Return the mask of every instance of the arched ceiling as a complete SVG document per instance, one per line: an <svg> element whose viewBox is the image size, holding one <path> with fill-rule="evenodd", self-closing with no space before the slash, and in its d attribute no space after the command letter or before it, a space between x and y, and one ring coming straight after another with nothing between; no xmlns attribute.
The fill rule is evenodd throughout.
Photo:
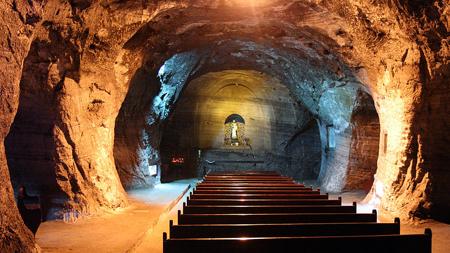
<svg viewBox="0 0 450 253"><path fill-rule="evenodd" d="M164 119L168 114L172 105L178 98L185 85L188 81L211 71L236 68L241 69L257 70L268 74L277 78L288 87L294 99L302 104L314 115L328 125L334 125L339 131L345 129L348 125L357 89L361 87L353 77L340 77L334 72L326 67L311 64L309 60L294 54L248 41L234 41L222 41L211 47L177 54L164 63L159 72L160 81L162 85L160 94L156 98L153 105L156 117Z"/></svg>
<svg viewBox="0 0 450 253"><path fill-rule="evenodd" d="M158 66L158 59L164 60L170 58L173 54L194 49L207 47L224 40L248 41L291 53L303 59L308 59L309 63L327 67L335 72L341 78L351 70L360 70L362 59L367 58L366 49L381 49L385 43L387 37L394 37L398 40L403 39L400 31L395 29L388 32L382 27L386 25L393 26L397 25L378 14L377 18L386 24L377 24L368 21L366 14L361 12L357 3L352 4L338 3L334 5L312 1L266 1L266 5L253 7L242 5L243 1L195 1L191 5L168 8L155 15L144 25L125 43L124 48L141 56L136 58L148 63L154 68ZM343 65L351 67L347 70Z"/></svg>
<svg viewBox="0 0 450 253"><path fill-rule="evenodd" d="M262 4L255 5L252 1L245 4L241 1L194 1L189 4L176 6L167 6L152 16L134 34L124 45L122 53L116 63L130 72L136 66L141 66L151 73L159 72L162 86L161 91L154 104L156 116L148 122L153 122L168 115L170 106L176 101L185 84L196 77L209 72L230 69L248 69L264 72L277 78L288 86L293 96L325 124L334 126L339 131L343 131L348 125L357 88L361 88L370 93L376 92L373 75L379 74L370 69L380 63L375 62L377 49L383 50L393 45L386 43L387 38L399 41L407 39L400 29L391 29L389 33L385 31L385 25L398 27L399 23L394 23L377 16L379 23L367 21L369 13L361 13L360 3L350 4L342 3L334 5L313 1L266 1ZM370 50L374 57L368 57Z"/></svg>

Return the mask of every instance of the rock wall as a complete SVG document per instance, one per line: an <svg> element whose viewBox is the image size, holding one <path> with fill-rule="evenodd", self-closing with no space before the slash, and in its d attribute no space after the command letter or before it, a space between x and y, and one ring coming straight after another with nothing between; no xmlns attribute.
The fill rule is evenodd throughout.
<svg viewBox="0 0 450 253"><path fill-rule="evenodd" d="M159 182L159 177L153 177L149 175L148 169L150 165L159 165L159 155L158 150L159 144L158 127L149 124L147 115L152 113L151 105L154 97L159 93L159 81L154 78L150 70L140 69L136 73L131 82L129 90L120 110L119 114L116 120L114 146L114 154L115 164L122 183L126 189L130 189L142 187L151 187Z"/></svg>
<svg viewBox="0 0 450 253"><path fill-rule="evenodd" d="M450 70L448 66L439 69L436 79L432 81L436 87L427 99L422 112L419 118L420 124L421 135L420 139L424 139L421 145L426 146L426 152L422 158L430 169L431 173L432 186L432 190L431 200L432 204L431 215L444 221L450 222L450 218L447 210L450 210L450 201L448 201L448 192L450 192L450 187L448 183L450 179L450 153L450 135L447 133L450 128L450 107L448 102L449 96L449 87L448 83Z"/></svg>
<svg viewBox="0 0 450 253"><path fill-rule="evenodd" d="M326 126L320 125L321 138L322 146L322 161L321 170L319 176L319 181L322 189L327 192L342 192L345 185L349 162L351 139L351 129L348 128L342 132L337 132L335 135L335 148L328 148L327 139ZM334 132L334 127L330 129Z"/></svg>
<svg viewBox="0 0 450 253"><path fill-rule="evenodd" d="M450 46L449 33L450 29L449 14L449 0L440 4L436 3L425 6L424 11L420 12L410 7L409 13L413 13L419 18L417 30L426 45L421 47L420 56L418 61L421 81L425 83L422 96L423 102L417 109L417 115L414 124L415 139L412 146L418 150L418 155L416 161L417 171L412 168L407 170L416 183L409 185L419 189L423 187L420 183L425 173L429 173L431 189L426 189L423 195L414 194L418 198L429 196L430 203L421 203L424 207L409 213L421 217L432 217L450 223L450 202L448 196L450 189L449 181L450 177L450 138L448 131L450 124L450 111L449 107L450 89L449 81L450 75Z"/></svg>
<svg viewBox="0 0 450 253"><path fill-rule="evenodd" d="M380 146L378 165L371 201L377 203L380 199L383 209L387 213L405 218L416 216L422 216L432 209L431 197L433 194L431 184L431 176L434 172L430 165L423 157L429 152L428 146L424 144L426 138L423 133L427 128L428 123L422 122L419 118L427 100L424 93L429 81L424 77L420 67L425 61L420 55L421 50L417 48L410 48L405 60L393 60L388 63L388 67L383 73L383 77L379 82L379 89L375 99L380 118L381 133L384 138ZM385 148L386 152L381 153L381 147ZM390 89L393 85L398 88Z"/></svg>
<svg viewBox="0 0 450 253"><path fill-rule="evenodd" d="M300 181L307 180L317 180L321 169L322 152L320 134L318 124L314 118L302 130L297 132L291 139L285 149L289 160L288 170L282 172Z"/></svg>
<svg viewBox="0 0 450 253"><path fill-rule="evenodd" d="M351 139L349 160L344 190L361 190L369 191L372 186L377 167L380 132L380 125L377 112L374 106L373 101L369 95L360 91L358 94L357 104L352 114L351 125L352 130Z"/></svg>
<svg viewBox="0 0 450 253"><path fill-rule="evenodd" d="M431 165L429 159L433 145L428 137L433 128L428 126L431 122L423 119L423 110L428 110L427 103L432 97L428 93L436 88L435 84L442 83L442 70L448 71L448 39L449 23L444 13L448 12L448 3L434 1L414 2L406 2L394 1L390 9L383 5L367 5L361 2L356 4L364 10L372 9L363 15L346 15L360 24L353 27L353 29L371 35L366 37L368 44L372 43L378 49L370 50L371 46L361 51L362 47L352 44L361 57L371 55L373 57L362 59L362 63L367 67L360 75L362 79L366 79L373 96L379 117L382 136L387 135L387 143L382 142L380 147L386 146L387 154L379 155L375 180L372 191L368 198L373 204L380 204L381 210L393 216L398 216L404 219L429 215L435 206L432 202L436 193L432 186L433 174L442 170ZM380 19L377 13L383 13L387 15L399 17L398 22L386 24L390 18ZM340 6L350 13L361 13L359 8L351 8ZM392 40L392 35L394 31L398 32L397 41ZM440 210L448 210L447 204L443 204ZM448 213L441 219L449 220ZM388 28L391 36L385 37ZM438 202L443 203L443 197Z"/></svg>
<svg viewBox="0 0 450 253"><path fill-rule="evenodd" d="M20 82L19 108L9 133L5 141L6 151L13 185L16 190L21 185L25 185L29 194L44 197L41 199L50 199L52 195L58 195L58 191L55 168L54 152L56 147L53 136L53 129L57 113L55 103L55 97L49 90L59 82L57 65L47 61L48 54L52 47L55 47L54 43L49 43L34 41L31 46L30 51L25 60ZM49 206L51 203L43 203L43 206ZM52 74L49 73L49 68L53 69ZM45 216L48 210L45 210ZM43 198L47 196L50 198Z"/></svg>
<svg viewBox="0 0 450 253"><path fill-rule="evenodd" d="M38 246L35 243L32 233L25 227L19 214L16 206L5 153L4 141L12 123L18 106L19 88L19 83L24 60L31 44L35 22L39 20L40 10L40 6L22 2L10 1L0 1L0 19L3 25L0 28L0 49L2 56L0 59L0 64L2 67L0 71L0 177L0 252L39 252Z"/></svg>
<svg viewBox="0 0 450 253"><path fill-rule="evenodd" d="M132 21L126 24L111 21L112 16L104 15L107 10L104 6L90 9L89 13L84 12L86 6L56 1L46 1L41 21L35 30L35 34L30 51L27 56L21 82L21 94L19 106L19 112L7 141L8 160L16 185L23 184L29 185L32 192L48 200L49 210L48 217L72 220L84 214L94 214L106 209L126 206L126 197L114 165L113 150L115 120L128 88L127 80L122 76L121 45L121 38L134 31L127 29L135 23ZM132 6L127 11L132 12Z"/></svg>

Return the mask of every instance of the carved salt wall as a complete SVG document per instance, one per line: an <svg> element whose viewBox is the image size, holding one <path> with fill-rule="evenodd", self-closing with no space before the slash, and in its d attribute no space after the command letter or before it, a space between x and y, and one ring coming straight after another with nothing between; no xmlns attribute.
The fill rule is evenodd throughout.
<svg viewBox="0 0 450 253"><path fill-rule="evenodd" d="M377 167L378 154L380 134L380 126L377 112L376 111L371 98L367 94L360 92L357 99L355 109L352 114L351 124L352 130L351 137L350 152L347 173L345 183L344 190L364 190L368 191L372 186Z"/></svg>
<svg viewBox="0 0 450 253"><path fill-rule="evenodd" d="M34 27L39 19L40 14L40 6L22 2L16 3L15 8L11 8L14 1L0 1L0 18L5 25L0 26L0 49L3 57L0 57L0 65L2 69L0 72L0 174L0 218L1 222L0 227L0 252L38 252L38 247L35 243L32 233L26 228L21 219L20 215L16 206L5 152L4 141L12 123L19 104L19 83L23 66L23 62L26 56L32 41ZM31 18L26 19L27 15Z"/></svg>

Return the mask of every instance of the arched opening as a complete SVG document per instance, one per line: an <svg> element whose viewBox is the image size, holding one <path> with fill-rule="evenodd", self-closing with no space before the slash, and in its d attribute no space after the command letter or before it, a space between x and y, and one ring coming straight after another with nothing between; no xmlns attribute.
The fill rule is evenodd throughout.
<svg viewBox="0 0 450 253"><path fill-rule="evenodd" d="M344 190L361 190L368 192L371 188L373 184L377 166L380 138L380 124L378 115L372 99L369 94L360 91L357 95L356 104L351 116L351 138L350 145L349 162Z"/></svg>
<svg viewBox="0 0 450 253"><path fill-rule="evenodd" d="M319 184L325 191L337 193L349 191L358 191L359 198L363 199L371 189L377 169L378 154L380 134L380 127L379 118L372 97L364 91L359 89L356 93L352 101L348 102L352 104L352 109L349 113L349 119L347 127L339 130L332 125L319 124L322 146L322 162L321 171L319 177ZM337 115L340 112L336 111Z"/></svg>
<svg viewBox="0 0 450 253"><path fill-rule="evenodd" d="M238 114L234 113L233 113L226 118L224 124L224 145L227 146L245 146L243 147L251 145L250 144L250 138L246 139L245 134L245 121L243 117Z"/></svg>

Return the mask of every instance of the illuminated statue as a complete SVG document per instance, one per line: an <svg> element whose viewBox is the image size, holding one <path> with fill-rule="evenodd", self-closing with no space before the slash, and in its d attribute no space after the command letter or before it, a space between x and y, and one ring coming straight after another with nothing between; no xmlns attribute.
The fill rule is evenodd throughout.
<svg viewBox="0 0 450 253"><path fill-rule="evenodd" d="M237 132L238 128L237 124L235 120L233 120L233 122L231 124L231 139L233 140L237 140L238 138Z"/></svg>
<svg viewBox="0 0 450 253"><path fill-rule="evenodd" d="M245 122L241 115L235 114L230 114L226 119L224 124L225 124L224 140L224 144L228 146L238 146L245 145L244 138L246 137L244 136L245 130Z"/></svg>

